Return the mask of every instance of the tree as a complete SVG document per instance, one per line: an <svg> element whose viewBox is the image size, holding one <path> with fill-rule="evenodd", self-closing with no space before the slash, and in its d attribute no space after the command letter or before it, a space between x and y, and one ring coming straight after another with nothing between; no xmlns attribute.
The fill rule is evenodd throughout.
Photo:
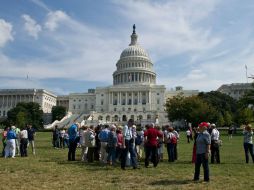
<svg viewBox="0 0 254 190"><path fill-rule="evenodd" d="M38 103L31 102L27 103L22 102L15 105L17 106L8 111L7 115L7 119L10 124L14 124L18 125L21 124L22 126L25 122L25 124L30 124L34 127L37 128L41 128L43 123L43 113ZM19 127L21 126L17 126Z"/></svg>
<svg viewBox="0 0 254 190"><path fill-rule="evenodd" d="M56 106L52 107L52 121L59 120L61 120L66 114L66 108L62 106Z"/></svg>
<svg viewBox="0 0 254 190"><path fill-rule="evenodd" d="M254 118L253 117L253 110L252 110L249 108L245 108L243 109L238 111L237 120L238 120L238 124L248 124L252 122L253 122Z"/></svg>
<svg viewBox="0 0 254 190"><path fill-rule="evenodd" d="M229 112L232 116L232 113L236 113L236 112L238 108L237 101L228 95L222 93L217 91L212 91L210 92L205 93L203 92L199 93L199 95L198 96L208 103L213 106L224 115L225 115L225 112Z"/></svg>
<svg viewBox="0 0 254 190"><path fill-rule="evenodd" d="M217 126L219 127L223 127L225 123L224 119L222 114L221 113L218 115Z"/></svg>
<svg viewBox="0 0 254 190"><path fill-rule="evenodd" d="M16 125L20 128L24 128L26 124L26 113L22 111L21 111L19 112L18 113L16 119Z"/></svg>
<svg viewBox="0 0 254 190"><path fill-rule="evenodd" d="M184 98L182 94L178 94L180 95L175 96L172 98L167 100L166 105L166 112L167 110L169 120L172 121L180 120L185 119L184 106Z"/></svg>
<svg viewBox="0 0 254 190"><path fill-rule="evenodd" d="M216 109L212 106L199 97L198 96L194 96L185 98L181 95L177 95L179 96L173 97L174 98L168 100L166 104L166 108L168 115L169 120L173 121L180 120L185 120L193 124L193 126L197 126L200 122L205 121L216 122L218 117L218 113Z"/></svg>
<svg viewBox="0 0 254 190"><path fill-rule="evenodd" d="M232 116L229 111L226 111L224 117L225 125L229 126L233 123L232 120Z"/></svg>
<svg viewBox="0 0 254 190"><path fill-rule="evenodd" d="M192 126L197 126L199 123L204 121L211 122L216 122L218 117L218 113L214 107L210 105L206 102L197 96L193 96L185 99L185 104L184 104L186 116L186 119L187 121L192 123L194 125Z"/></svg>

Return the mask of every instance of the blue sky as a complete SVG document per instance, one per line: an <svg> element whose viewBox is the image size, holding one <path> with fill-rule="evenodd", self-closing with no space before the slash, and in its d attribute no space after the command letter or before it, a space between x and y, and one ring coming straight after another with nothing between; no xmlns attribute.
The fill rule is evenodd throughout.
<svg viewBox="0 0 254 190"><path fill-rule="evenodd" d="M157 74L157 84L163 84L169 89L180 85L187 89L197 89L201 91L216 90L221 84L246 82L245 71L245 65L247 65L249 75L254 73L254 0L248 0L243 1L237 0L163 0L159 1L145 0L53 0L0 0L0 88L44 88L59 94L67 94L71 92L85 92L89 88L112 85L112 74L116 69L115 65L123 49L128 46L133 24L136 23L136 30L139 37L138 42L149 54L154 64L154 68Z"/></svg>

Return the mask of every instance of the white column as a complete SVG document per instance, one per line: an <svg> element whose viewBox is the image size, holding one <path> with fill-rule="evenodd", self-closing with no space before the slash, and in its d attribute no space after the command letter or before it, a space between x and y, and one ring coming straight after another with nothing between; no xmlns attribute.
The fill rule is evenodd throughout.
<svg viewBox="0 0 254 190"><path fill-rule="evenodd" d="M150 106L152 102L151 101L151 91L147 92L149 93L149 100Z"/></svg>
<svg viewBox="0 0 254 190"><path fill-rule="evenodd" d="M110 91L108 94L108 104L110 104Z"/></svg>
<svg viewBox="0 0 254 190"><path fill-rule="evenodd" d="M134 105L133 98L134 93L132 91L131 95L132 99L132 103L131 101L132 105Z"/></svg>
<svg viewBox="0 0 254 190"><path fill-rule="evenodd" d="M128 97L127 99L128 95L128 92L125 92L125 105L127 105L127 101Z"/></svg>
<svg viewBox="0 0 254 190"><path fill-rule="evenodd" d="M113 104L114 98L114 92L112 92L112 97L111 95L112 100L112 104Z"/></svg>
<svg viewBox="0 0 254 190"><path fill-rule="evenodd" d="M7 95L7 107L9 107L9 95Z"/></svg>
<svg viewBox="0 0 254 190"><path fill-rule="evenodd" d="M119 97L120 101L119 99L120 102L120 106L122 103L122 92L119 92L120 99Z"/></svg>

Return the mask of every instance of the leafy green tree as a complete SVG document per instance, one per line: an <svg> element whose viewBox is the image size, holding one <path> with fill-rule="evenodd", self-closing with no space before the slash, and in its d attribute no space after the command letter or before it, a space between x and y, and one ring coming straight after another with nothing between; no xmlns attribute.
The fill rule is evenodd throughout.
<svg viewBox="0 0 254 190"><path fill-rule="evenodd" d="M243 109L238 111L237 118L238 124L248 124L254 121L253 114L253 110L249 108L245 108Z"/></svg>
<svg viewBox="0 0 254 190"><path fill-rule="evenodd" d="M206 102L197 96L193 96L185 99L184 108L185 106L186 119L187 121L192 123L194 125L192 126L197 126L199 123L204 121L211 122L216 122L218 117L218 113L214 107L210 105Z"/></svg>
<svg viewBox="0 0 254 190"><path fill-rule="evenodd" d="M225 124L225 122L222 114L220 113L218 116L217 124L219 127L223 127Z"/></svg>
<svg viewBox="0 0 254 190"><path fill-rule="evenodd" d="M27 124L31 124L33 127L37 128L41 128L43 123L43 113L38 103L31 102L27 103L21 102L22 103L18 103L15 108L10 109L7 114L7 119L10 124L18 124L15 122L19 122L23 123L22 116L23 118L23 114L20 114L18 119L18 115L20 112L24 113L25 117L25 121L23 121Z"/></svg>
<svg viewBox="0 0 254 190"><path fill-rule="evenodd" d="M169 120L173 121L180 120L186 120L187 122L191 122L194 126L198 125L200 122L205 121L214 122L216 121L218 117L218 113L216 109L212 106L199 97L198 96L194 96L185 98L181 95L177 95L179 96L173 97L174 98L168 100L166 104L166 108L168 115Z"/></svg>
<svg viewBox="0 0 254 190"><path fill-rule="evenodd" d="M166 112L167 110L169 120L172 121L180 120L185 119L184 104L184 98L182 94L178 94L180 95L175 96L172 98L167 100L166 105Z"/></svg>
<svg viewBox="0 0 254 190"><path fill-rule="evenodd" d="M66 114L66 108L62 106L56 106L52 107L52 121L59 120L61 120Z"/></svg>
<svg viewBox="0 0 254 190"><path fill-rule="evenodd" d="M229 126L233 123L232 118L232 116L229 111L226 111L224 117L225 125Z"/></svg>
<svg viewBox="0 0 254 190"><path fill-rule="evenodd" d="M26 113L22 111L21 111L19 112L18 113L16 119L16 125L20 128L24 128L26 124Z"/></svg>

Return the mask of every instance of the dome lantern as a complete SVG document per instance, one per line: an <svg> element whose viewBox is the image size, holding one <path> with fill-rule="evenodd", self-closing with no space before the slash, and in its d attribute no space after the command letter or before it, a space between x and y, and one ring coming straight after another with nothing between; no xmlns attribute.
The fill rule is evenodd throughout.
<svg viewBox="0 0 254 190"><path fill-rule="evenodd" d="M137 35L135 30L136 28L135 23L133 26L133 32L131 36L131 44L130 42L129 46L136 45L137 45L137 41L138 35Z"/></svg>

